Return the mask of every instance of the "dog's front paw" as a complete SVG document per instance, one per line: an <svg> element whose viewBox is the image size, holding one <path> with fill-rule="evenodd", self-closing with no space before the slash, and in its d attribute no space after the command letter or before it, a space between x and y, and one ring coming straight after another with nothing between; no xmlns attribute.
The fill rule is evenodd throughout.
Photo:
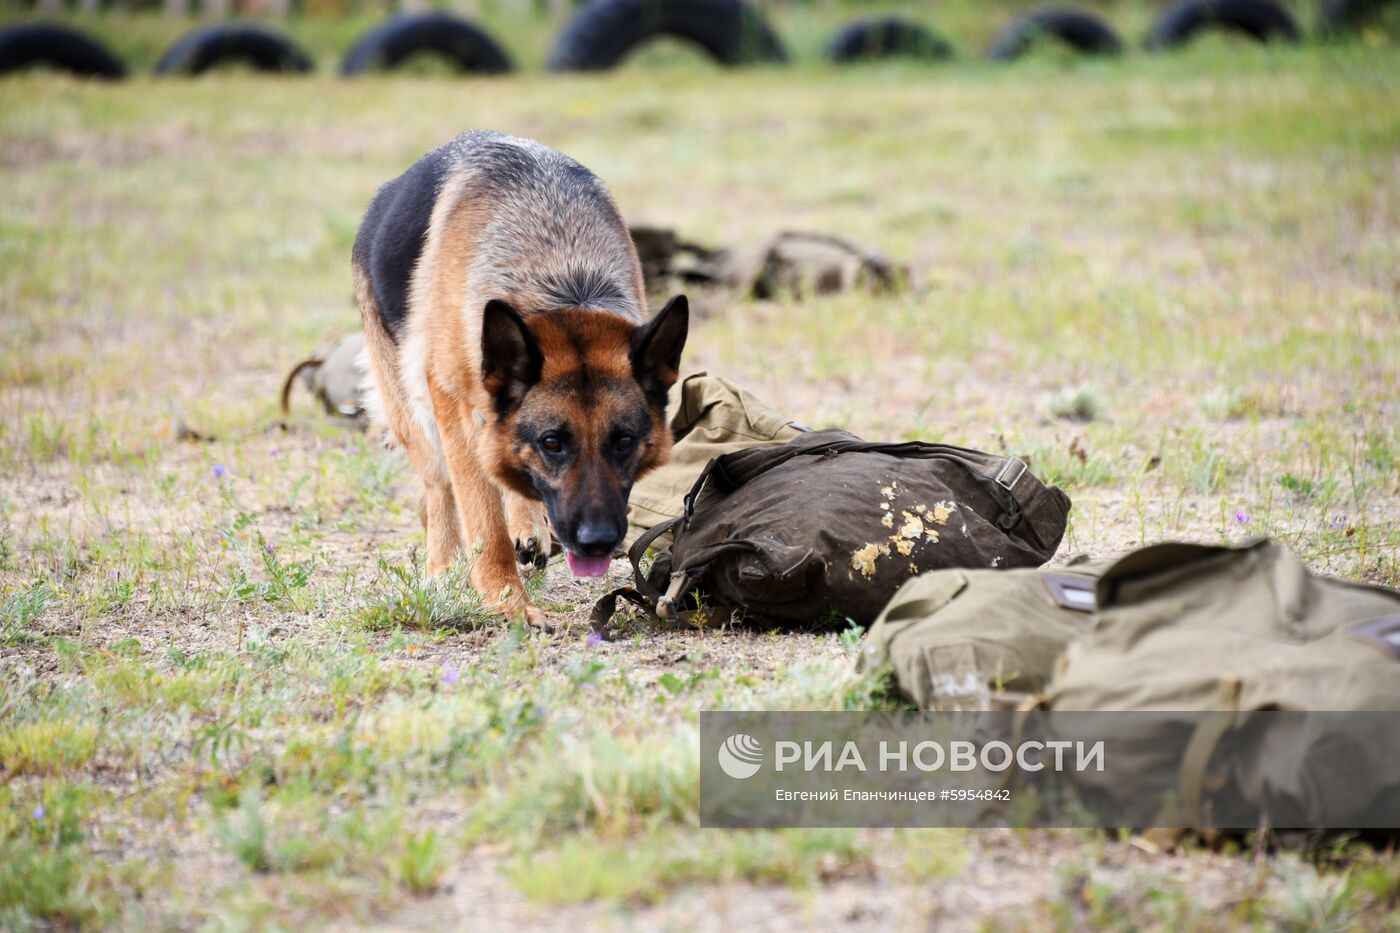
<svg viewBox="0 0 1400 933"><path fill-rule="evenodd" d="M549 553L548 547L541 544L540 539L533 534L523 539L516 539L514 543L517 561L522 566L532 567L536 569L543 569L548 561Z"/></svg>
<svg viewBox="0 0 1400 933"><path fill-rule="evenodd" d="M542 610L526 600L518 600L505 608L503 613L509 621L520 624L530 630L546 633L553 631L553 627Z"/></svg>
<svg viewBox="0 0 1400 933"><path fill-rule="evenodd" d="M489 608L503 616L510 622L521 624L529 629L545 632L552 631L552 627L543 611L532 603L518 582L502 586L478 587L478 592L494 592L498 594L495 598L488 601Z"/></svg>
<svg viewBox="0 0 1400 933"><path fill-rule="evenodd" d="M541 502L526 499L508 490L504 495L507 528L514 545L518 564L542 569L550 556L551 538L546 509Z"/></svg>
<svg viewBox="0 0 1400 933"><path fill-rule="evenodd" d="M544 632L553 632L553 627L542 610L532 604L528 603L523 606L521 622L528 628Z"/></svg>

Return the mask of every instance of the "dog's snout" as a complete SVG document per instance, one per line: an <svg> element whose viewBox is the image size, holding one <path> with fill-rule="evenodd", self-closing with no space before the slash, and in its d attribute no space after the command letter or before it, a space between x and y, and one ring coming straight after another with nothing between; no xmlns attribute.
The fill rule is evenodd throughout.
<svg viewBox="0 0 1400 933"><path fill-rule="evenodd" d="M623 531L613 519L585 519L578 527L575 537L576 542L581 552L589 556L601 556L610 555L623 538Z"/></svg>

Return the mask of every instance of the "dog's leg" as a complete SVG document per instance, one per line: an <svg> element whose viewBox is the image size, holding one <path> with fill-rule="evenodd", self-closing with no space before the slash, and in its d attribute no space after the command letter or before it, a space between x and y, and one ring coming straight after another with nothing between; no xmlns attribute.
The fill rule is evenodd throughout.
<svg viewBox="0 0 1400 933"><path fill-rule="evenodd" d="M358 266L354 270L355 288L366 336L367 372L369 380L365 387L373 424L379 430L388 429L405 454L422 487L420 510L427 540L429 573L436 576L450 567L461 549L461 533L449 477L436 444L412 415L412 405L404 389L397 357L398 350L383 330L368 278Z"/></svg>
<svg viewBox="0 0 1400 933"><path fill-rule="evenodd" d="M526 498L512 490L506 489L502 491L505 509L507 527L515 548L517 560L521 565L543 568L549 558L551 537L546 510L542 502Z"/></svg>
<svg viewBox="0 0 1400 933"><path fill-rule="evenodd" d="M464 404L441 391L429 380L451 484L451 490L466 547L475 554L470 575L472 585L488 606L512 619L537 628L548 628L544 614L528 600L516 563L514 547L508 529L500 491L480 462L474 449L475 431L469 410Z"/></svg>
<svg viewBox="0 0 1400 933"><path fill-rule="evenodd" d="M431 575L437 575L448 569L456 559L462 549L462 540L458 515L450 481L425 485L423 514L428 550L428 570Z"/></svg>

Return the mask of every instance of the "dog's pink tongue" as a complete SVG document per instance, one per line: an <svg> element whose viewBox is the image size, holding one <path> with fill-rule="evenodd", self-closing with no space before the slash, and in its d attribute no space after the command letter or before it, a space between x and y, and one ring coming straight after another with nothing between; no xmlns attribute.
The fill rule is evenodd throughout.
<svg viewBox="0 0 1400 933"><path fill-rule="evenodd" d="M566 560L575 577L604 577L611 563L611 556L590 557L578 555L570 551L566 551Z"/></svg>

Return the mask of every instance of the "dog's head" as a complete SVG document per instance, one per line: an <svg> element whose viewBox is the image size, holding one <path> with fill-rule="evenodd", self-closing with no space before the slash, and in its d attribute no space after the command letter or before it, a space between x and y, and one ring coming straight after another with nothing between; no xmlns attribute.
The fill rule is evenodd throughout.
<svg viewBox="0 0 1400 933"><path fill-rule="evenodd" d="M601 576L627 530L626 505L634 480L670 457L671 435L665 412L667 393L678 377L680 358L688 330L688 302L679 295L649 322L637 326L617 315L599 311L567 310L533 315L527 320L504 301L491 301L485 306L482 324L482 380L496 415L491 428L494 472L502 481L527 497L542 499L575 575Z"/></svg>

